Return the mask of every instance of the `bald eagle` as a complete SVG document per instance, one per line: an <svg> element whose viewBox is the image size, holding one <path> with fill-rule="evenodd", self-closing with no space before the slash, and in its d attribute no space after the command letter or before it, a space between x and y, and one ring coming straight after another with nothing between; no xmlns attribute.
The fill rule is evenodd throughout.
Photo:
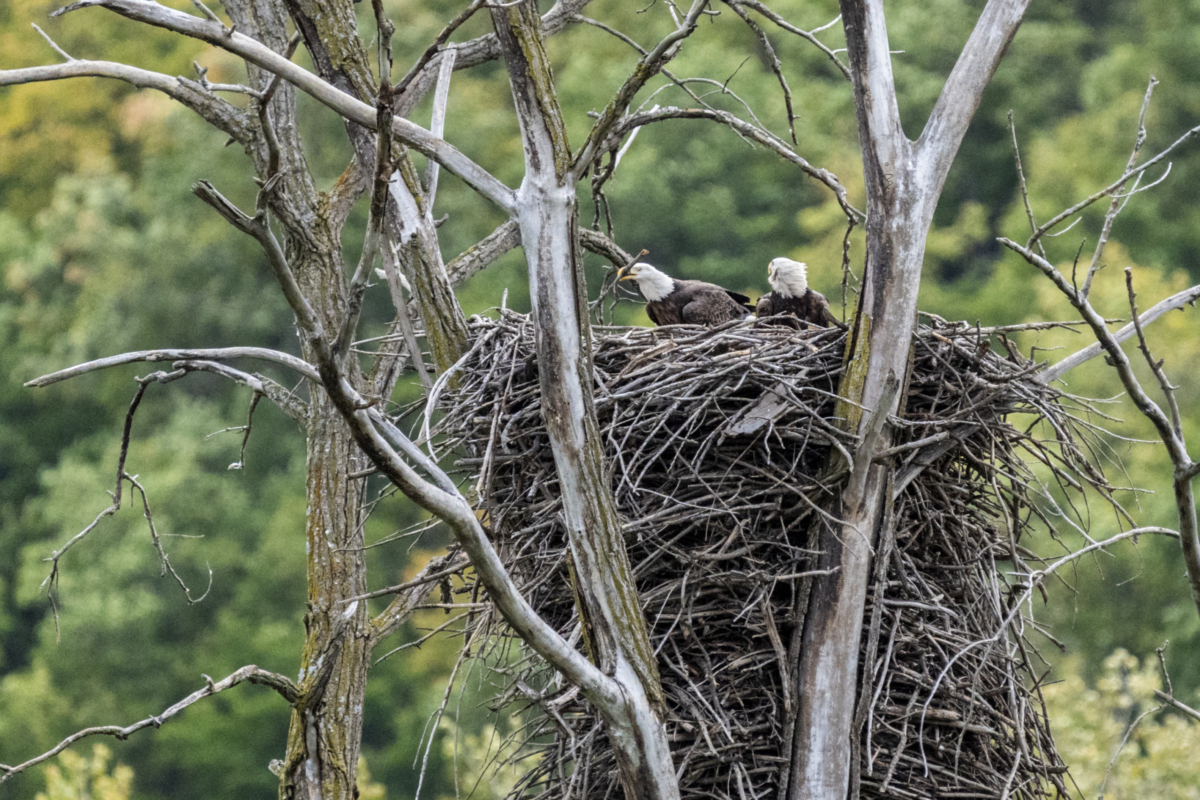
<svg viewBox="0 0 1200 800"><path fill-rule="evenodd" d="M757 301L756 316L761 318L785 316L772 324L788 325L802 330L810 327L828 328L830 324L841 326L833 314L825 297L808 286L806 264L786 258L780 257L772 260L768 267L768 279L773 291L763 296Z"/></svg>
<svg viewBox="0 0 1200 800"><path fill-rule="evenodd" d="M733 320L748 318L753 312L749 297L725 289L714 284L696 280L676 280L647 263L637 263L618 271L618 281L634 280L647 302L647 314L656 325L692 324L714 326Z"/></svg>

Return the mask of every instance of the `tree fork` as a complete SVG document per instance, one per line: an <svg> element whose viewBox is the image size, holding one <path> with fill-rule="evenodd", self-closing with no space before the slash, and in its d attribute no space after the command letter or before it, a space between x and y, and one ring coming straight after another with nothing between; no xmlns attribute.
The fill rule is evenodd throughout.
<svg viewBox="0 0 1200 800"><path fill-rule="evenodd" d="M890 468L875 461L875 456L891 445L887 416L896 413L900 399L897 387L906 383L926 237L945 179L985 88L1019 25L1029 0L989 0L967 41L917 142L909 141L901 127L882 0L841 0L868 200L866 270L854 335L839 390L841 423L859 436L846 484L829 512L840 523L823 525L819 535L819 567L830 572L815 577L803 623L798 674L798 707L793 736L788 800L843 800L851 790L853 716L858 686L857 669L871 563L890 487Z"/></svg>

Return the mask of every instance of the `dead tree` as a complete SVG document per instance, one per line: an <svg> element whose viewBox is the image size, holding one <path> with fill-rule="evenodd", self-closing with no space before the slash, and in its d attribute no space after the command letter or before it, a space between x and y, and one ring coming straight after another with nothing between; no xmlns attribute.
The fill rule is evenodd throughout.
<svg viewBox="0 0 1200 800"><path fill-rule="evenodd" d="M1185 132L1176 141L1139 165L1138 161L1147 136L1145 120L1157 79L1151 77L1144 99L1130 156L1122 174L1110 185L1057 214L1045 223L1037 224L1028 196L1017 144L1017 135L1010 116L1016 164L1031 233L1024 245L1003 237L998 240L1043 273L1074 307L1098 341L1043 371L1041 377L1048 383L1103 352L1138 412L1152 422L1174 470L1172 482L1178 522L1178 536L1194 605L1200 613L1200 531L1192 482L1200 472L1200 464L1189 455L1176 392L1163 368L1166 359L1155 359L1145 335L1145 327L1171 310L1180 309L1200 298L1200 287L1192 287L1163 300L1146 311L1138 312L1132 267L1123 269L1131 321L1114 333L1090 302L1092 284L1104 265L1103 258L1108 240L1117 218L1136 194L1154 187L1168 176L1170 169L1169 155L1200 131L1200 126ZM1051 261L1041 241L1045 235L1106 197L1110 200L1081 286L1077 280L1082 241L1072 263L1070 279ZM1158 384L1166 410L1151 398L1134 372L1130 358L1123 350L1120 343L1136 337L1140 351ZM1162 175L1145 186L1140 185L1148 170L1166 162Z"/></svg>
<svg viewBox="0 0 1200 800"><path fill-rule="evenodd" d="M570 147L543 41L569 24L600 24L581 16L588 0L561 0L541 18L533 1L469 3L398 80L393 80L389 22L379 0L372 3L379 33L375 56L360 38L351 0L312 5L294 0L222 0L228 22L198 0L193 15L146 0L80 0L55 14L95 7L209 43L246 61L247 85L222 86L149 72L126 64L65 58L64 64L0 71L0 86L87 76L109 77L166 93L241 144L251 160L260 189L255 210L242 211L204 181L194 191L238 230L259 242L297 322L302 359L258 348L130 352L32 380L37 387L116 364L167 361L172 369L142 379L137 401L151 382L169 382L201 370L224 376L279 404L305 427L308 445L308 630L299 682L249 666L200 690L149 722L77 733L49 752L2 771L0 781L51 757L86 734L121 735L161 723L191 703L245 681L270 684L293 708L287 751L279 770L282 798L352 798L371 648L399 627L435 583L464 564L452 558L434 559L414 582L369 593L361 537L362 475L373 467L449 527L495 606L516 633L594 705L617 754L621 783L628 798L674 798L680 795L664 729L662 691L605 470L592 394L591 334L580 246L623 264L629 255L600 232L579 230L576 189L590 170L595 193L612 173L620 147L640 126L683 118L708 119L764 147L834 193L851 227L866 219L866 273L840 390L847 479L817 543L823 555L799 635L798 710L792 729L790 800L845 797L849 791L858 654L872 554L888 523L885 508L896 478L876 457L892 446L888 418L897 414L908 373L925 239L943 184L981 95L1018 27L1029 0L989 0L919 139L909 141L900 126L882 0L842 0L849 64L815 36L790 24L757 0L726 0L725 6L749 25L769 54L792 120L790 90L760 19L818 46L853 85L867 188L867 214L854 209L838 179L762 126L709 105L666 68L705 15L722 12L715 0L655 9L672 17L673 31L641 56L577 150ZM405 365L422 375L432 407L472 347L453 285L520 244L528 261L543 416L555 459L587 656L539 617L516 589L474 506L441 468L384 410ZM442 126L452 73L496 59L504 60L520 125L526 171L519 187L509 187L454 147ZM447 265L432 210L441 170L454 174L509 217L493 234ZM328 196L316 190L297 133L296 92L306 93L342 117L355 157ZM378 259L396 311L395 330L369 369L351 354L363 301ZM349 276L341 254L342 226L359 197L369 195L370 214L362 258ZM274 361L308 380L309 399L297 401L274 382L225 363L244 358ZM630 111L635 96L660 73L688 93L696 106ZM451 44L455 29L486 8L495 34ZM54 563L118 506L127 475L121 457L114 505L53 554ZM426 130L406 117L430 90L435 91L433 124ZM369 617L365 599L394 593L386 611ZM290 60L302 43L317 69L312 73ZM221 99L226 90L250 96L246 109ZM1176 462L1185 484L1198 470L1190 461ZM422 176L410 157L414 150L430 160Z"/></svg>
<svg viewBox="0 0 1200 800"><path fill-rule="evenodd" d="M892 73L883 3L876 0L843 0L841 5L853 80L867 191L867 264L848 368L838 393L847 401L840 416L858 437L849 478L833 516L843 521L821 535L822 566L839 571L815 581L805 623L800 667L801 701L794 736L795 778L789 790L789 799L844 797L850 774L850 743L857 674L845 666L856 661L873 549L878 538L891 476L875 456L891 446L886 416L896 413L908 368L926 236L947 175L984 90L1021 21L1028 0L989 0L962 52L918 140L910 141L902 130Z"/></svg>

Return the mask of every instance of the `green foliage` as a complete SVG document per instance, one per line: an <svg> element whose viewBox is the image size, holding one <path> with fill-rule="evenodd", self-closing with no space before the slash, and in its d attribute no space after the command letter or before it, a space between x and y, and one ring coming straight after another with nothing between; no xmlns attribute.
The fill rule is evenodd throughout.
<svg viewBox="0 0 1200 800"><path fill-rule="evenodd" d="M89 759L70 750L65 751L57 757L58 764L52 764L45 768L46 791L37 793L35 800L130 800L133 780L133 769L119 762L113 766L110 774L108 764L112 754L107 746L97 743L92 746L92 757Z"/></svg>
<svg viewBox="0 0 1200 800"><path fill-rule="evenodd" d="M1078 658L1069 658L1062 666L1063 677L1043 690L1057 746L1070 767L1074 785L1080 798L1106 797L1115 800L1194 800L1200 797L1200 787L1196 782L1195 754L1200 747L1200 724L1174 711L1154 711L1162 706L1153 693L1164 688L1160 669L1153 656L1141 660L1120 648L1104 659L1101 671L1092 687L1082 677Z"/></svg>

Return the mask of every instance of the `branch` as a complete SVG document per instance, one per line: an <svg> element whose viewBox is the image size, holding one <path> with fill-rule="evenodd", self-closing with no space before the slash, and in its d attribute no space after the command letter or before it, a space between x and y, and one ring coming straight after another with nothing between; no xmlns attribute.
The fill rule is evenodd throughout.
<svg viewBox="0 0 1200 800"><path fill-rule="evenodd" d="M1171 694L1165 693L1159 690L1154 690L1155 697L1196 720L1200 720L1200 711L1188 706L1174 698Z"/></svg>
<svg viewBox="0 0 1200 800"><path fill-rule="evenodd" d="M159 537L149 505L147 492L137 478L125 470L134 418L149 384L156 382L165 384L183 377L191 371L205 371L214 373L251 387L255 391L250 410L250 419L242 429L245 433L242 443L241 460L229 468L242 468L254 409L261 396L275 395L279 397L276 401L281 408L298 420L302 419L306 404L296 400L279 385L260 376L253 376L214 362L200 361L177 361L171 373L159 371L137 380L139 386L126 414L117 466L117 478L110 506L99 513L93 521L44 560L52 562L51 572L42 584L49 586L48 596L56 584L59 573L59 562L65 553L94 530L102 519L113 515L121 508L123 482L128 482L140 495L153 546L160 557L161 575L165 577L169 572L182 589L189 605L202 601L212 588L213 571L210 566L208 587L200 597L194 599L188 586L171 564Z"/></svg>
<svg viewBox="0 0 1200 800"><path fill-rule="evenodd" d="M273 402L283 412L296 421L301 422L307 418L308 404L296 396L293 391L262 375L247 373L217 362L202 360L181 360L173 363L173 368L191 371L203 371L218 375L252 389L256 398L264 396Z"/></svg>
<svg viewBox="0 0 1200 800"><path fill-rule="evenodd" d="M816 37L816 33L827 28L841 20L840 15L830 23L813 31L805 31L789 23L784 19L758 0L741 0L742 4L754 10L768 19L781 28L805 39L822 51L835 65L847 80L853 80L848 66L839 59L836 53L825 45Z"/></svg>
<svg viewBox="0 0 1200 800"><path fill-rule="evenodd" d="M170 373L158 371L145 377L137 379L138 387L127 411L124 423L117 466L117 475L114 489L111 493L112 502L109 507L98 514L93 521L44 560L52 563L51 571L41 585L48 586L47 593L53 603L51 592L57 581L59 572L59 562L65 553L97 527L101 520L114 514L121 508L123 483L127 480L131 480L125 469L129 448L134 417L148 387L151 382L167 383L182 377L186 374L183 370L177 370ZM151 521L151 531L156 547L158 547L158 537ZM147 506L147 520L151 519ZM57 626L57 613L55 619Z"/></svg>
<svg viewBox="0 0 1200 800"><path fill-rule="evenodd" d="M69 736L52 749L16 766L0 765L0 784L15 775L52 758L80 740L96 735L105 735L124 740L137 731L151 727L157 728L186 708L204 698L217 694L244 682L268 686L281 695L290 704L295 704L299 697L298 687L287 677L261 669L254 665L247 665L217 683L205 676L207 686L190 694L158 715L149 717L127 726L106 726L87 728Z"/></svg>
<svg viewBox="0 0 1200 800"><path fill-rule="evenodd" d="M221 361L237 358L253 358L273 362L287 367L314 381L319 381L317 370L308 362L286 353L258 347L228 347L201 349L166 349L131 352L95 360L36 378L25 383L26 387L43 387L91 372L132 363L186 360L206 360Z"/></svg>
<svg viewBox="0 0 1200 800"><path fill-rule="evenodd" d="M1163 160L1165 157L1200 131L1200 126L1196 126L1183 134L1174 142L1155 156L1137 168L1127 171L1119 178L1108 186L1060 213L1036 229L1026 244L1030 247L1049 231L1062 222L1090 205L1107 196L1111 196L1132 179L1144 173L1147 169Z"/></svg>
<svg viewBox="0 0 1200 800"><path fill-rule="evenodd" d="M1107 328L1103 317L1096 312L1087 299L1082 297L1062 273L1037 253L1006 238L1001 237L998 241L1021 255L1050 279L1080 313L1109 357L1131 399L1141 413L1153 423L1175 463L1189 463L1181 441L1175 435L1172 426L1165 413L1145 392L1133 371L1132 364L1113 335Z"/></svg>
<svg viewBox="0 0 1200 800"><path fill-rule="evenodd" d="M681 79L663 66L659 72L688 95L691 99L705 107L712 108L701 97L690 89L688 83L699 83L719 88L719 93L730 95L743 105L753 118L753 111L746 102L728 89L728 81L723 82L712 79L695 77L685 79ZM571 21L595 27L608 33L621 41L636 51L643 57L649 53L634 40L620 31L600 21L580 15L575 15ZM654 95L663 90L659 88Z"/></svg>
<svg viewBox="0 0 1200 800"><path fill-rule="evenodd" d="M1068 372L1102 353L1104 348L1101 343L1097 341L1052 365L1048 365L1039 372L1038 379L1047 384L1060 378ZM1186 305L1193 305L1200 297L1200 284L1166 298L1153 306L1138 317L1141 325L1147 326L1171 310L1180 309ZM1119 343L1127 340L1135 335L1136 330L1132 321L1110 335ZM1000 240L1003 244L1008 240Z"/></svg>
<svg viewBox="0 0 1200 800"><path fill-rule="evenodd" d="M577 181L601 151L601 146L612 128L617 124L637 93L653 77L679 52L683 42L695 29L699 18L708 6L708 0L694 0L686 16L671 33L664 37L656 47L640 59L625 82L606 106L593 126L584 144L573 158L572 173Z"/></svg>
<svg viewBox="0 0 1200 800"><path fill-rule="evenodd" d="M521 245L520 227L515 221L509 220L502 224L486 237L462 253L445 266L453 285L457 286L492 264L500 257ZM598 231L580 228L578 232L580 243L584 248L607 259L616 266L623 266L631 262L632 257L608 237Z"/></svg>
<svg viewBox="0 0 1200 800"><path fill-rule="evenodd" d="M901 124L892 69L886 22L881 2L877 0L840 0L844 28L846 32L847 48L855 91L860 143L864 150L864 169L869 197L879 192L871 186L873 181L884 181L882 165L899 165L907 162L909 145ZM884 187L885 198L893 193L895 187Z"/></svg>
<svg viewBox="0 0 1200 800"><path fill-rule="evenodd" d="M266 199L270 194L278 175L273 175L260 190L256 212L253 217L246 214L216 190L210 182L203 179L192 186L193 193L211 206L230 224L259 241L267 257L268 262L279 283L287 301L297 316L300 329L308 334L315 341L325 342L325 333L322 323L301 289L292 271L282 248L266 223Z"/></svg>
<svg viewBox="0 0 1200 800"><path fill-rule="evenodd" d="M1163 411L1145 392L1134 373L1129 359L1083 293L1076 290L1056 268L1040 255L1007 239L1000 239L1001 243L1019 253L1048 276L1078 310L1107 354L1127 393L1141 414L1154 425L1174 467L1173 486L1180 529L1178 536L1187 571L1193 601L1200 612L1200 535L1195 498L1191 483L1196 467L1188 454L1170 384L1150 355L1144 339L1132 294L1132 283L1127 270L1130 299L1135 318L1132 324L1142 344L1143 350L1167 396L1173 419L1169 419Z"/></svg>
<svg viewBox="0 0 1200 800"><path fill-rule="evenodd" d="M457 560L451 555L432 558L412 580L396 585L364 594L349 598L343 602L347 602L372 599L392 594L398 594L414 588L426 585L457 573L470 566L469 560L463 559ZM450 563L449 568L444 565Z"/></svg>
<svg viewBox="0 0 1200 800"><path fill-rule="evenodd" d="M431 115L431 133L438 138L444 138L445 117L447 112L449 88L457 53L456 49L451 47L444 55L438 77ZM439 175L438 162L430 160L427 165L425 183L426 204L432 215L435 202Z"/></svg>
<svg viewBox="0 0 1200 800"><path fill-rule="evenodd" d="M388 607L371 621L371 642L373 646L399 628L423 602L438 582L470 566L468 560L449 554L431 559L413 580L350 599L354 602L392 594L399 594Z"/></svg>
<svg viewBox="0 0 1200 800"><path fill-rule="evenodd" d="M1116 218L1128 202L1128 196L1114 195L1108 210L1105 215L1103 224L1081 292L1085 298L1089 295L1094 276L1102 266L1100 261L1106 246L1111 230ZM1143 100L1139 116L1137 132L1134 145L1124 171L1129 172L1134 167L1147 135L1145 121L1154 88L1158 81L1152 75Z"/></svg>
<svg viewBox="0 0 1200 800"><path fill-rule="evenodd" d="M438 67L438 81L442 80L441 76L447 69L446 64L448 60L451 71L457 54L455 46L443 49L451 34L456 30L485 5L485 0L474 0L471 4L447 25L417 60L406 75L396 84L395 91L398 95L402 95L422 72L434 57L440 55Z"/></svg>
<svg viewBox="0 0 1200 800"><path fill-rule="evenodd" d="M1166 399L1171 416L1171 425L1175 436L1182 442L1184 437L1181 415L1175 395L1175 387L1171 385L1162 369L1163 361L1155 359L1151 352L1138 314L1132 276L1132 267L1126 266L1125 271L1127 291L1131 312L1131 318L1137 334L1140 349L1149 367L1157 380ZM1081 295L1086 296L1086 292L1081 290Z"/></svg>
<svg viewBox="0 0 1200 800"><path fill-rule="evenodd" d="M433 381L426 366L413 322L413 315L410 311L409 300L404 293L406 289L411 293L411 289L402 273L402 250L395 242L389 242L389 246L384 252L382 275L388 287L397 316L396 323L401 330L402 338L422 385L427 392L433 387ZM375 386L379 397L389 397L394 386L393 376L398 365L385 365L382 355L377 365ZM407 253L410 259L414 257L410 247ZM418 305L414 299L413 306Z"/></svg>
<svg viewBox="0 0 1200 800"><path fill-rule="evenodd" d="M501 256L520 245L521 241L519 225L515 220L508 220L483 239L462 253L447 265L446 269L452 284L458 286L473 275L489 266Z"/></svg>
<svg viewBox="0 0 1200 800"><path fill-rule="evenodd" d="M407 116L420 102L432 86L441 66L442 50L424 63L411 80L402 78L401 84L408 80L407 87L397 103L397 113L401 116ZM471 68L498 59L501 54L496 34L488 34L468 41L454 45L457 54L455 71ZM552 36L562 31L578 12L588 5L591 0L560 0L541 18L543 36Z"/></svg>
<svg viewBox="0 0 1200 800"><path fill-rule="evenodd" d="M916 153L923 172L939 192L985 89L1017 31L1030 0L989 0L980 16L947 81L916 145Z"/></svg>
<svg viewBox="0 0 1200 800"><path fill-rule="evenodd" d="M611 707L622 702L622 690L615 681L596 667L536 613L517 588L471 506L441 468L427 457L371 402L363 398L344 375L322 327L305 298L296 289L295 278L279 246L259 217L249 218L203 181L196 192L238 229L256 238L264 249L285 295L296 316L301 335L308 340L315 358L320 381L362 451L387 478L418 505L448 523L494 603L516 633L539 655L580 689L597 707ZM424 480L387 442L388 437L433 478L434 483Z"/></svg>
<svg viewBox="0 0 1200 800"><path fill-rule="evenodd" d="M426 339L437 371L441 372L457 361L466 348L469 335L464 315L455 295L442 258L439 238L431 207L421 193L420 178L410 160L404 159L388 186L396 210L393 233L403 248L408 248L411 255L407 261L411 267L409 277L418 308L425 323ZM397 304L397 312L403 318L404 310Z"/></svg>
<svg viewBox="0 0 1200 800"><path fill-rule="evenodd" d="M562 515L569 543L576 599L590 651L605 674L612 675L617 694L594 703L614 750L618 775L627 797L643 800L679 800L679 787L663 722L666 702L619 521L603 453L592 393L591 335L586 292L577 245L576 169L567 142L566 129L533 1L528 0L490 11L504 55L524 148L525 175L520 192L521 210L518 220L528 268L541 392L541 407L562 494ZM629 83L613 102L620 106ZM692 5L695 14L705 6L702 0Z"/></svg>
<svg viewBox="0 0 1200 800"><path fill-rule="evenodd" d="M795 127L795 114L792 93L782 68L782 64L774 48L762 27L753 19L738 0L725 0L726 4L744 21L754 34L761 49L768 57L768 65L779 83L784 96L784 102L790 136L792 143L798 146Z"/></svg>
<svg viewBox="0 0 1200 800"><path fill-rule="evenodd" d="M248 114L234 105L218 97L201 83L181 77L175 77L114 62L73 59L61 64L0 71L0 86L22 85L30 83L63 80L78 77L105 77L124 81L137 87L154 89L167 95L198 114L211 124L242 144L249 144L255 138Z"/></svg>
<svg viewBox="0 0 1200 800"><path fill-rule="evenodd" d="M1094 551L1103 549L1124 540L1148 534L1164 535L1178 539L1179 533L1162 527L1148 526L1128 530L1102 541L1091 543L1081 549L1061 557L1043 569L1035 571L1028 576L1028 583L1019 598L1010 603L1010 611L997 627L996 632L991 637L973 642L960 649L951 656L936 678L921 711L918 739L923 760L924 756L924 730L925 720L940 685L956 662L973 649L996 642L1006 635L1009 626L1018 615L1025 602L1029 600L1036 589L1041 586L1045 579L1062 567Z"/></svg>
<svg viewBox="0 0 1200 800"><path fill-rule="evenodd" d="M193 37L240 56L251 63L284 79L350 121L372 130L376 129L375 108L340 90L249 36L227 29L223 25L172 9L150 0L82 0L55 11L53 17L82 8L97 6L106 8L125 17ZM516 212L514 192L450 144L433 136L429 131L401 117L392 119L392 132L407 145L436 161L509 214Z"/></svg>
<svg viewBox="0 0 1200 800"><path fill-rule="evenodd" d="M384 235L389 181L393 166L390 135L385 130L386 120L392 116L390 92L386 91L387 85L385 78L379 98L377 116L379 127L385 133L378 134L375 149L376 157L368 215L367 227L360 259L348 288L347 307L340 331L333 344L335 356L345 359L349 354L353 338L358 326L365 293L375 260L379 257L381 245Z"/></svg>
<svg viewBox="0 0 1200 800"><path fill-rule="evenodd" d="M721 123L731 128L739 134L770 149L782 158L800 168L802 172L819 181L833 192L845 214L851 218L865 219L865 215L849 203L846 189L834 174L825 169L816 167L795 152L787 143L770 133L728 112L714 109L686 109L675 107L663 107L652 111L637 112L622 119L619 125L610 133L610 138L622 136L637 127L669 119L707 119Z"/></svg>
<svg viewBox="0 0 1200 800"><path fill-rule="evenodd" d="M151 512L146 491L136 477L123 472L124 477L139 494L142 500L143 514L147 522L153 545L160 559L160 577L164 577L169 573L182 589L189 605L193 605L205 599L211 589L213 580L213 572L210 566L208 570L208 586L203 594L197 598L193 598L190 590L182 578L170 563L169 558L162 546Z"/></svg>
<svg viewBox="0 0 1200 800"><path fill-rule="evenodd" d="M601 232L589 229L581 228L579 232L580 244L586 249L605 258L613 265L619 267L630 265L637 258L624 250L608 237Z"/></svg>

